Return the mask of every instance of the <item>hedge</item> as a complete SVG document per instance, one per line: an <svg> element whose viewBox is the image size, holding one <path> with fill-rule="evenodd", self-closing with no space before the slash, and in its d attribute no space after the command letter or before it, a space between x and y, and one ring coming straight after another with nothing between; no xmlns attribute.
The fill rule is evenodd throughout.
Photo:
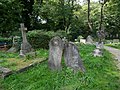
<svg viewBox="0 0 120 90"><path fill-rule="evenodd" d="M50 31L36 30L32 30L34 31L29 31L27 34L27 36L28 40L34 49L43 48L44 49L48 49L49 45L49 41L55 36L60 36L61 38L66 37L66 35L65 31L56 31L58 32Z"/></svg>
<svg viewBox="0 0 120 90"><path fill-rule="evenodd" d="M9 44L9 45L12 44L12 38L10 38L0 37L0 45Z"/></svg>

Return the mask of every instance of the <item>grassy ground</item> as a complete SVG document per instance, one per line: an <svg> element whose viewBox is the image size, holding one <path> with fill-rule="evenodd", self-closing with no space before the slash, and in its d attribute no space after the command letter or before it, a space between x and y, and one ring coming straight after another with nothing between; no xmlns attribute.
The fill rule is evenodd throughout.
<svg viewBox="0 0 120 90"><path fill-rule="evenodd" d="M117 44L108 44L106 45L114 48L120 49L120 43L115 43Z"/></svg>
<svg viewBox="0 0 120 90"><path fill-rule="evenodd" d="M69 68L65 67L64 62L63 65L63 70L58 72L56 71L51 71L48 69L47 62L44 62L29 70L25 72L18 74L16 74L12 75L4 80L1 80L1 84L0 84L4 89L5 90L120 90L120 73L116 67L114 61L111 56L107 51L105 51L103 57L94 57L92 56L92 52L94 49L94 47L93 46L81 45L80 47L79 45L80 54L86 68L86 73L76 72L78 73L73 73L73 71ZM47 54L44 54L45 57L47 57Z"/></svg>
<svg viewBox="0 0 120 90"><path fill-rule="evenodd" d="M39 62L43 60L45 60L46 57L45 56L49 53L45 50L41 49L36 51L37 53L36 52L36 56L33 57L32 55L26 55L26 58L20 58L18 53L14 53L0 52L0 66L8 68L12 70L17 70L21 68L29 65L30 64Z"/></svg>

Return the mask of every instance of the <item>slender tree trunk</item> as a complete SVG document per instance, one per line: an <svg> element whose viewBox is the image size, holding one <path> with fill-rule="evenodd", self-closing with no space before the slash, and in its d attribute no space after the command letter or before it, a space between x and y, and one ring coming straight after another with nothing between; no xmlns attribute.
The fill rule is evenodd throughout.
<svg viewBox="0 0 120 90"><path fill-rule="evenodd" d="M92 30L92 28L90 18L90 0L88 0L88 24L89 32L93 31Z"/></svg>
<svg viewBox="0 0 120 90"><path fill-rule="evenodd" d="M104 7L103 3L101 7L101 12L100 23L100 28L98 29L102 30L102 26L103 20L103 5Z"/></svg>

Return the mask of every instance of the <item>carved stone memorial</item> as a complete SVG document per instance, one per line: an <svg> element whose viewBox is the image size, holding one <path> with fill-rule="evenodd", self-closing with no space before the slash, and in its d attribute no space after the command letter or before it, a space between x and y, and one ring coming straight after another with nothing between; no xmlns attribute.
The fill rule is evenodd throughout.
<svg viewBox="0 0 120 90"><path fill-rule="evenodd" d="M20 53L20 56L25 56L25 54L30 52L34 51L32 47L27 40L26 33L27 28L24 27L24 23L22 23L20 24L20 28L22 35L22 41Z"/></svg>
<svg viewBox="0 0 120 90"><path fill-rule="evenodd" d="M63 44L64 46L62 39L59 37L55 37L51 39L49 45L49 57L48 64L50 69L55 70L60 70L61 68L61 62L63 50Z"/></svg>
<svg viewBox="0 0 120 90"><path fill-rule="evenodd" d="M14 53L18 51L19 49L20 51L20 37L19 36L15 36L14 38L13 36L13 42L12 47L6 52L13 52Z"/></svg>
<svg viewBox="0 0 120 90"><path fill-rule="evenodd" d="M80 71L85 72L85 68L84 67L80 56L79 53L77 46L73 43L71 42L69 42L65 44L64 49L64 56L65 62L67 66L72 68L76 71L77 70L82 70Z"/></svg>
<svg viewBox="0 0 120 90"><path fill-rule="evenodd" d="M105 31L103 30L99 30L98 32L97 30L98 42L103 42L105 39Z"/></svg>

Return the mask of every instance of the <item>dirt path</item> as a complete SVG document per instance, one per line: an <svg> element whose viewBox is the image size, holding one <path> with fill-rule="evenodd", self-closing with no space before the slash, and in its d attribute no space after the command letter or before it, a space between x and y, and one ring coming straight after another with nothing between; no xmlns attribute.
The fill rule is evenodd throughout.
<svg viewBox="0 0 120 90"><path fill-rule="evenodd" d="M120 50L118 49L113 48L111 47L105 46L103 47L115 56L115 60L116 58L118 60L118 64L117 65L120 70Z"/></svg>

